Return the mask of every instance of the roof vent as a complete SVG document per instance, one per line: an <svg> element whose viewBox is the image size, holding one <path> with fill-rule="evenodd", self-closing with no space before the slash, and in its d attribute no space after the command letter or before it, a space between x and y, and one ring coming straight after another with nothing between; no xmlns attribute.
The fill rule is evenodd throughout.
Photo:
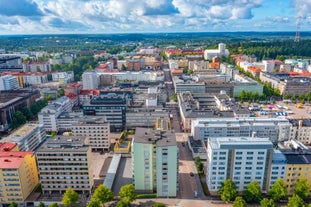
<svg viewBox="0 0 311 207"><path fill-rule="evenodd" d="M4 162L12 162L8 159L4 159Z"/></svg>

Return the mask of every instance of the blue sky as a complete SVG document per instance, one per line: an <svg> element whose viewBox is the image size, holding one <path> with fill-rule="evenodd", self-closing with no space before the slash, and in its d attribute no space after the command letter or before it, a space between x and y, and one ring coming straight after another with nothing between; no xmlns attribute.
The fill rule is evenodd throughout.
<svg viewBox="0 0 311 207"><path fill-rule="evenodd" d="M301 24L301 31L311 31L311 0L145 0L147 1L139 0L0 0L0 34L51 34L74 33L115 33L158 32L199 32L262 31L296 31L297 16L299 16Z"/></svg>

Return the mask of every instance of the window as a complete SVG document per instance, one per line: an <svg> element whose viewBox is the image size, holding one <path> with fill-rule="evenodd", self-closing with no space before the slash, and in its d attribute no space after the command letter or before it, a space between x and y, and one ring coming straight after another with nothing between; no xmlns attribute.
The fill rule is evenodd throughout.
<svg viewBox="0 0 311 207"><path fill-rule="evenodd" d="M242 152L236 152L236 155L242 155Z"/></svg>
<svg viewBox="0 0 311 207"><path fill-rule="evenodd" d="M235 162L235 165L241 165L241 162Z"/></svg>
<svg viewBox="0 0 311 207"><path fill-rule="evenodd" d="M247 152L247 155L253 155L253 152Z"/></svg>

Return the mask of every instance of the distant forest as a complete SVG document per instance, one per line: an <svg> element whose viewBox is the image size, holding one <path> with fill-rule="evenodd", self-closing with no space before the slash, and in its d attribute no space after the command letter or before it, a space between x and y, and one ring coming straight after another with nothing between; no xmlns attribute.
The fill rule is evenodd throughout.
<svg viewBox="0 0 311 207"><path fill-rule="evenodd" d="M311 32L301 32L301 42L294 42L295 32L222 32L214 33L203 32L201 33L157 33L123 34L83 34L69 35L65 34L53 35L0 35L0 49L4 49L8 52L13 51L33 51L62 52L72 50L86 50L90 49L105 50L112 54L117 54L123 51L131 52L139 50L140 48L153 47L164 48L168 47L183 48L194 48L198 47L209 48L217 48L218 43L222 42L226 44L231 53L242 53L250 55L255 55L259 60L266 59L278 59L282 60L286 58L307 58L311 57Z"/></svg>

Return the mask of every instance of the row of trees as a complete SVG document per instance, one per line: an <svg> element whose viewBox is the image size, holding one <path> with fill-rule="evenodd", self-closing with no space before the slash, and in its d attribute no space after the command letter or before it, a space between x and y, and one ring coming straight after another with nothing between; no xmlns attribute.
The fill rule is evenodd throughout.
<svg viewBox="0 0 311 207"><path fill-rule="evenodd" d="M21 109L16 111L12 119L11 127L14 129L15 129L22 125L26 123L27 120L32 120L34 116L35 116L39 113L41 109L47 105L47 100L41 100L36 102L29 108L25 107Z"/></svg>
<svg viewBox="0 0 311 207"><path fill-rule="evenodd" d="M260 203L262 207L274 207L276 206L275 202L277 202L285 198L287 194L287 190L284 182L282 179L278 179L267 193L268 197L267 198L263 198L259 183L256 181L251 182L247 187L247 188L243 193L243 197L239 195L238 190L237 192L235 183L231 180L227 179L222 185L218 192L222 200L226 202L234 201L233 204L234 207L246 207L248 203ZM308 180L304 178L299 180L295 187L294 192L292 196L288 198L288 207L305 207L306 205L304 200L309 196L309 185ZM308 207L311 207L310 203Z"/></svg>
<svg viewBox="0 0 311 207"><path fill-rule="evenodd" d="M114 200L114 195L112 191L107 187L105 185L101 184L95 190L92 196L91 197L90 201L87 205L87 207L99 207L103 206L107 203ZM132 184L128 184L123 186L122 186L119 192L119 197L122 199L117 203L116 207L128 207L132 201L136 200L137 196L134 186ZM72 189L73 188L68 188L64 194L62 200L62 205L65 206L75 206L78 202L80 198L79 194ZM152 207L165 207L165 205L161 203L157 202L152 205ZM48 206L49 207L59 207L58 203L54 203ZM10 207L17 207L17 204L13 202L14 203L11 203ZM40 202L39 207L45 207L44 203Z"/></svg>

